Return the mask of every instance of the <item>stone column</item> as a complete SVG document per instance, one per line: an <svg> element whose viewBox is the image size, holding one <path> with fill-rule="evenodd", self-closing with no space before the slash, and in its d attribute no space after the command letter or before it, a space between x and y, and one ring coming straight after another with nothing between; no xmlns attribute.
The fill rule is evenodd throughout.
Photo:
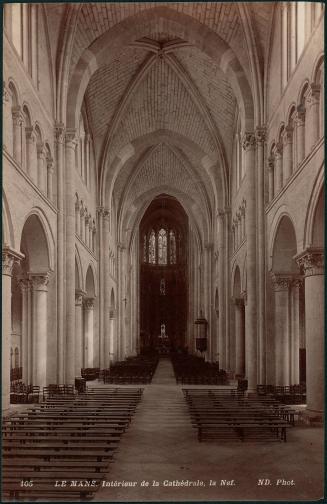
<svg viewBox="0 0 327 504"><path fill-rule="evenodd" d="M271 156L268 160L268 184L269 202L271 202L274 198L274 157Z"/></svg>
<svg viewBox="0 0 327 504"><path fill-rule="evenodd" d="M324 251L320 248L309 248L297 256L297 262L305 276L305 324L307 357L306 362L307 404L307 412L309 416L321 418L323 413L324 405Z"/></svg>
<svg viewBox="0 0 327 504"><path fill-rule="evenodd" d="M64 383L64 358L65 336L65 330L64 311L66 295L64 287L65 276L64 245L65 241L64 230L64 151L64 128L63 124L57 124L55 128L56 161L57 173L57 301L57 326L58 330L57 343L57 379L58 383Z"/></svg>
<svg viewBox="0 0 327 504"><path fill-rule="evenodd" d="M89 217L86 211L84 219L84 241L86 246L90 245L88 243L89 232L88 234L89 224Z"/></svg>
<svg viewBox="0 0 327 504"><path fill-rule="evenodd" d="M93 227L92 218L90 214L89 217L89 231L88 242L89 248L92 252L92 239Z"/></svg>
<svg viewBox="0 0 327 504"><path fill-rule="evenodd" d="M225 232L224 236L225 240L224 251L224 262L225 282L224 287L225 293L224 297L225 309L225 357L226 369L230 369L230 284L229 280L230 276L230 256L231 236L230 232L231 224L231 212L230 208L226 207L224 209L224 226Z"/></svg>
<svg viewBox="0 0 327 504"><path fill-rule="evenodd" d="M22 155L22 135L23 117L20 106L12 108L13 132L13 157L17 163L21 167L23 158Z"/></svg>
<svg viewBox="0 0 327 504"><path fill-rule="evenodd" d="M293 158L292 151L293 133L293 129L289 127L286 127L284 132L283 139L284 146L283 149L283 180L285 185L291 176L292 174L292 164Z"/></svg>
<svg viewBox="0 0 327 504"><path fill-rule="evenodd" d="M297 165L299 166L303 160L305 156L305 108L301 105L297 107L296 122L297 145L297 155L296 153Z"/></svg>
<svg viewBox="0 0 327 504"><path fill-rule="evenodd" d="M97 210L98 221L99 237L98 257L99 263L99 351L100 361L99 365L102 370L104 367L104 353L105 349L104 344L104 313L105 305L104 301L105 293L105 281L104 277L105 273L104 242L104 208L100 206Z"/></svg>
<svg viewBox="0 0 327 504"><path fill-rule="evenodd" d="M255 145L256 143L254 134L250 133L245 133L243 142L246 177L246 224L247 246L247 258L246 262L247 272L247 300L246 319L245 323L246 329L245 333L246 357L246 376L248 380L248 391L256 390L257 380L257 296L256 251L256 199L255 154Z"/></svg>
<svg viewBox="0 0 327 504"><path fill-rule="evenodd" d="M89 298L85 300L85 331L86 353L86 367L90 368L94 367L94 299Z"/></svg>
<svg viewBox="0 0 327 504"><path fill-rule="evenodd" d="M45 153L44 144L42 143L37 145L37 184L40 190L44 193L46 193L46 176L45 157Z"/></svg>
<svg viewBox="0 0 327 504"><path fill-rule="evenodd" d="M10 140L11 134L11 130L10 126L13 120L12 115L10 104L10 97L11 93L7 86L3 80L3 140L2 138L3 143L3 147L8 153L9 151Z"/></svg>
<svg viewBox="0 0 327 504"><path fill-rule="evenodd" d="M292 280L292 276L272 274L272 281L275 294L275 385L284 386L290 385L290 320L289 289Z"/></svg>
<svg viewBox="0 0 327 504"><path fill-rule="evenodd" d="M78 377L81 375L81 371L83 359L83 298L86 293L80 290L76 290L75 293L75 376Z"/></svg>
<svg viewBox="0 0 327 504"><path fill-rule="evenodd" d="M32 350L30 345L31 341L31 336L29 332L29 320L31 313L29 302L29 298L30 282L28 278L23 277L19 279L19 284L21 289L22 295L22 350L21 348L22 356L22 380L25 384L29 384L29 352Z"/></svg>
<svg viewBox="0 0 327 504"><path fill-rule="evenodd" d="M84 209L82 203L80 207L79 218L79 224L80 238L84 243L85 239L85 235L84 215Z"/></svg>
<svg viewBox="0 0 327 504"><path fill-rule="evenodd" d="M80 236L80 204L78 199L76 199L75 202L75 232L78 237Z"/></svg>
<svg viewBox="0 0 327 504"><path fill-rule="evenodd" d="M312 150L319 139L319 132L320 128L319 124L320 114L320 86L316 84L312 83L309 90L309 94L307 100L310 106L309 113L309 123L308 127L309 139L308 138L309 146L309 151Z"/></svg>
<svg viewBox="0 0 327 504"><path fill-rule="evenodd" d="M292 282L292 329L291 333L292 333L290 349L291 355L291 384L299 384L299 359L300 337L300 323L299 298L300 288L302 284L303 280L299 278L295 278Z"/></svg>
<svg viewBox="0 0 327 504"><path fill-rule="evenodd" d="M244 376L245 372L245 356L244 323L244 303L243 299L234 298L235 314L235 372L236 374Z"/></svg>
<svg viewBox="0 0 327 504"><path fill-rule="evenodd" d="M104 343L103 368L109 368L110 362L110 322L109 318L110 304L110 289L109 266L109 234L110 218L110 214L109 210L105 209L103 219L103 234L104 248L103 252L104 256Z"/></svg>
<svg viewBox="0 0 327 504"><path fill-rule="evenodd" d="M26 158L27 172L30 177L36 186L37 184L37 172L36 149L36 142L35 131L33 127L25 127L26 139Z"/></svg>
<svg viewBox="0 0 327 504"><path fill-rule="evenodd" d="M89 133L86 133L85 136L85 180L87 185L89 185L90 179L90 147L91 137Z"/></svg>
<svg viewBox="0 0 327 504"><path fill-rule="evenodd" d="M33 385L37 385L41 388L47 385L47 296L48 290L47 286L49 281L49 273L30 273L29 276L32 284L33 306L33 354Z"/></svg>
<svg viewBox="0 0 327 504"><path fill-rule="evenodd" d="M52 159L48 159L47 162L47 198L51 201L53 201L53 176L54 170L53 165L54 167Z"/></svg>
<svg viewBox="0 0 327 504"><path fill-rule="evenodd" d="M75 356L75 209L74 186L75 164L76 134L75 130L66 130L66 145L65 154L66 158L65 169L66 178L65 182L66 188L66 361L65 380L66 384L74 384L75 370L74 364Z"/></svg>
<svg viewBox="0 0 327 504"><path fill-rule="evenodd" d="M275 189L275 195L277 195L282 188L283 186L283 153L282 146L279 142L276 146L275 151L275 185L274 183Z"/></svg>
<svg viewBox="0 0 327 504"><path fill-rule="evenodd" d="M12 284L12 271L15 262L19 262L23 259L23 255L11 249L7 246L4 246L2 250L2 407L3 411L9 408L10 400L10 341L12 321L11 310L11 300L12 294L11 290Z"/></svg>
<svg viewBox="0 0 327 504"><path fill-rule="evenodd" d="M220 369L225 369L226 365L225 344L225 308L224 303L225 293L224 289L225 281L224 254L225 249L224 234L225 236L224 223L224 212L219 210L217 215L218 223L218 278L219 300L219 329L218 342L219 364Z"/></svg>
<svg viewBox="0 0 327 504"><path fill-rule="evenodd" d="M266 131L264 127L256 128L257 163L257 247L258 295L258 309L257 314L258 322L257 326L258 330L258 380L260 384L265 383L266 377L266 342L265 319L265 255L266 251L265 246L265 182L264 178L265 164L264 151L266 136Z"/></svg>

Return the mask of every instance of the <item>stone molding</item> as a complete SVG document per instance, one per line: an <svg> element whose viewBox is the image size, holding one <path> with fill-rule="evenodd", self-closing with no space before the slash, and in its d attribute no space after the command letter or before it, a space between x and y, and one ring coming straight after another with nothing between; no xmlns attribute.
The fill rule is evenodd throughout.
<svg viewBox="0 0 327 504"><path fill-rule="evenodd" d="M15 262L18 263L25 257L24 255L16 251L15 251L8 246L4 246L2 250L2 273L3 275L12 276L12 270Z"/></svg>
<svg viewBox="0 0 327 504"><path fill-rule="evenodd" d="M314 248L312 247L307 249L295 257L295 259L300 269L303 273L305 277L320 275L324 275L324 252L322 248Z"/></svg>

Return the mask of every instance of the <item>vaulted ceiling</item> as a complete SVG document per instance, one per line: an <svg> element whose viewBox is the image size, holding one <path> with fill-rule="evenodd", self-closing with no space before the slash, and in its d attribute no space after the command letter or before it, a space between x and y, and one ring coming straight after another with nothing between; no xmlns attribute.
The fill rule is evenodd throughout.
<svg viewBox="0 0 327 504"><path fill-rule="evenodd" d="M116 208L120 211L140 198L155 191L168 193L170 189L183 194L199 215L209 208L209 214L220 204L219 200L228 186L235 126L238 110L237 100L230 78L224 70L231 58L224 48L226 63L220 64L215 60L215 52L219 52L216 38L211 41L210 34L218 35L236 56L250 87L252 83L253 49L249 47L249 30L254 38L258 70L262 74L273 7L273 2L256 4L226 3L165 3L85 3L75 7L75 31L71 44L69 74L71 79L79 62L88 48L92 49L106 32L120 30L125 36L126 26L123 21L134 18L133 39L126 44L107 46L109 58L103 58L89 81L84 98L100 176L101 167L106 170L105 183L111 187L104 192L114 198ZM189 35L190 23L197 21L198 36L193 29L192 41ZM187 23L176 22L174 13L184 14ZM159 7L166 9L166 16L156 14ZM200 33L202 25L208 32ZM204 50L204 43L210 50Z"/></svg>

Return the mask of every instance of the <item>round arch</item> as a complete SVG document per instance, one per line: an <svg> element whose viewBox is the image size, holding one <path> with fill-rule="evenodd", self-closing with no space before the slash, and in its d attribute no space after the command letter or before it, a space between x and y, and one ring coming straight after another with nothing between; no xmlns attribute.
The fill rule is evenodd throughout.
<svg viewBox="0 0 327 504"><path fill-rule="evenodd" d="M287 274L300 272L294 259L297 253L297 245L295 228L289 216L284 214L279 219L274 238L273 243L271 262L271 270L275 273L285 273Z"/></svg>
<svg viewBox="0 0 327 504"><path fill-rule="evenodd" d="M270 235L268 245L268 270L272 270L273 254L273 250L278 230L281 220L285 217L289 219L292 225L296 239L296 254L297 252L297 238L296 227L295 222L291 215L287 206L282 204L277 211L273 219L271 226Z"/></svg>
<svg viewBox="0 0 327 504"><path fill-rule="evenodd" d="M86 296L89 298L95 298L96 296L97 289L96 282L96 272L93 263L90 263L87 269L85 280L85 288Z"/></svg>
<svg viewBox="0 0 327 504"><path fill-rule="evenodd" d="M76 244L75 249L75 288L84 291L84 277L82 264L78 247Z"/></svg>
<svg viewBox="0 0 327 504"><path fill-rule="evenodd" d="M54 271L54 242L54 238L48 221L42 210L38 208L34 208L29 213L25 219L21 234L21 246L26 247L26 252L27 252L30 271L38 272L41 270ZM30 261L32 258L32 264Z"/></svg>
<svg viewBox="0 0 327 504"><path fill-rule="evenodd" d="M15 237L14 230L12 222L11 214L7 198L4 190L3 189L2 208L2 245L7 245L14 249L15 249Z"/></svg>
<svg viewBox="0 0 327 504"><path fill-rule="evenodd" d="M322 192L324 189L324 163L321 167L314 183L310 198L307 212L305 221L305 225L303 243L303 249L314 246L314 227L316 211Z"/></svg>

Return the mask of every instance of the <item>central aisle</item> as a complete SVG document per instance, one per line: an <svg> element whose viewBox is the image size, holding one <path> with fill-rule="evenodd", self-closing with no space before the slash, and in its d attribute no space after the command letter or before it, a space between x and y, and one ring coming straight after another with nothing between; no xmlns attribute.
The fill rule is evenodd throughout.
<svg viewBox="0 0 327 504"><path fill-rule="evenodd" d="M136 486L130 487L114 486L100 487L94 498L96 502L188 501L247 500L274 499L286 500L298 497L303 499L316 493L319 498L319 483L321 476L314 468L320 467L321 455L317 451L318 442L312 442L312 432L302 439L299 431L290 431L287 443L249 444L235 443L198 443L197 432L191 425L187 407L182 391L182 387L176 384L170 358L161 358L151 384L144 386L144 393L130 426L122 438L115 459L106 478L107 485L113 482L136 482ZM257 487L257 478L281 478L281 464L283 468L283 478L297 480L297 487ZM303 473L301 465L303 449L312 460L313 474ZM165 486L168 479L171 483L176 480L193 482L202 481L205 486ZM234 485L221 486L221 479L236 480ZM209 479L217 481L216 486L210 486ZM149 486L141 486L143 480L149 481ZM159 486L153 486L153 480L159 482Z"/></svg>

